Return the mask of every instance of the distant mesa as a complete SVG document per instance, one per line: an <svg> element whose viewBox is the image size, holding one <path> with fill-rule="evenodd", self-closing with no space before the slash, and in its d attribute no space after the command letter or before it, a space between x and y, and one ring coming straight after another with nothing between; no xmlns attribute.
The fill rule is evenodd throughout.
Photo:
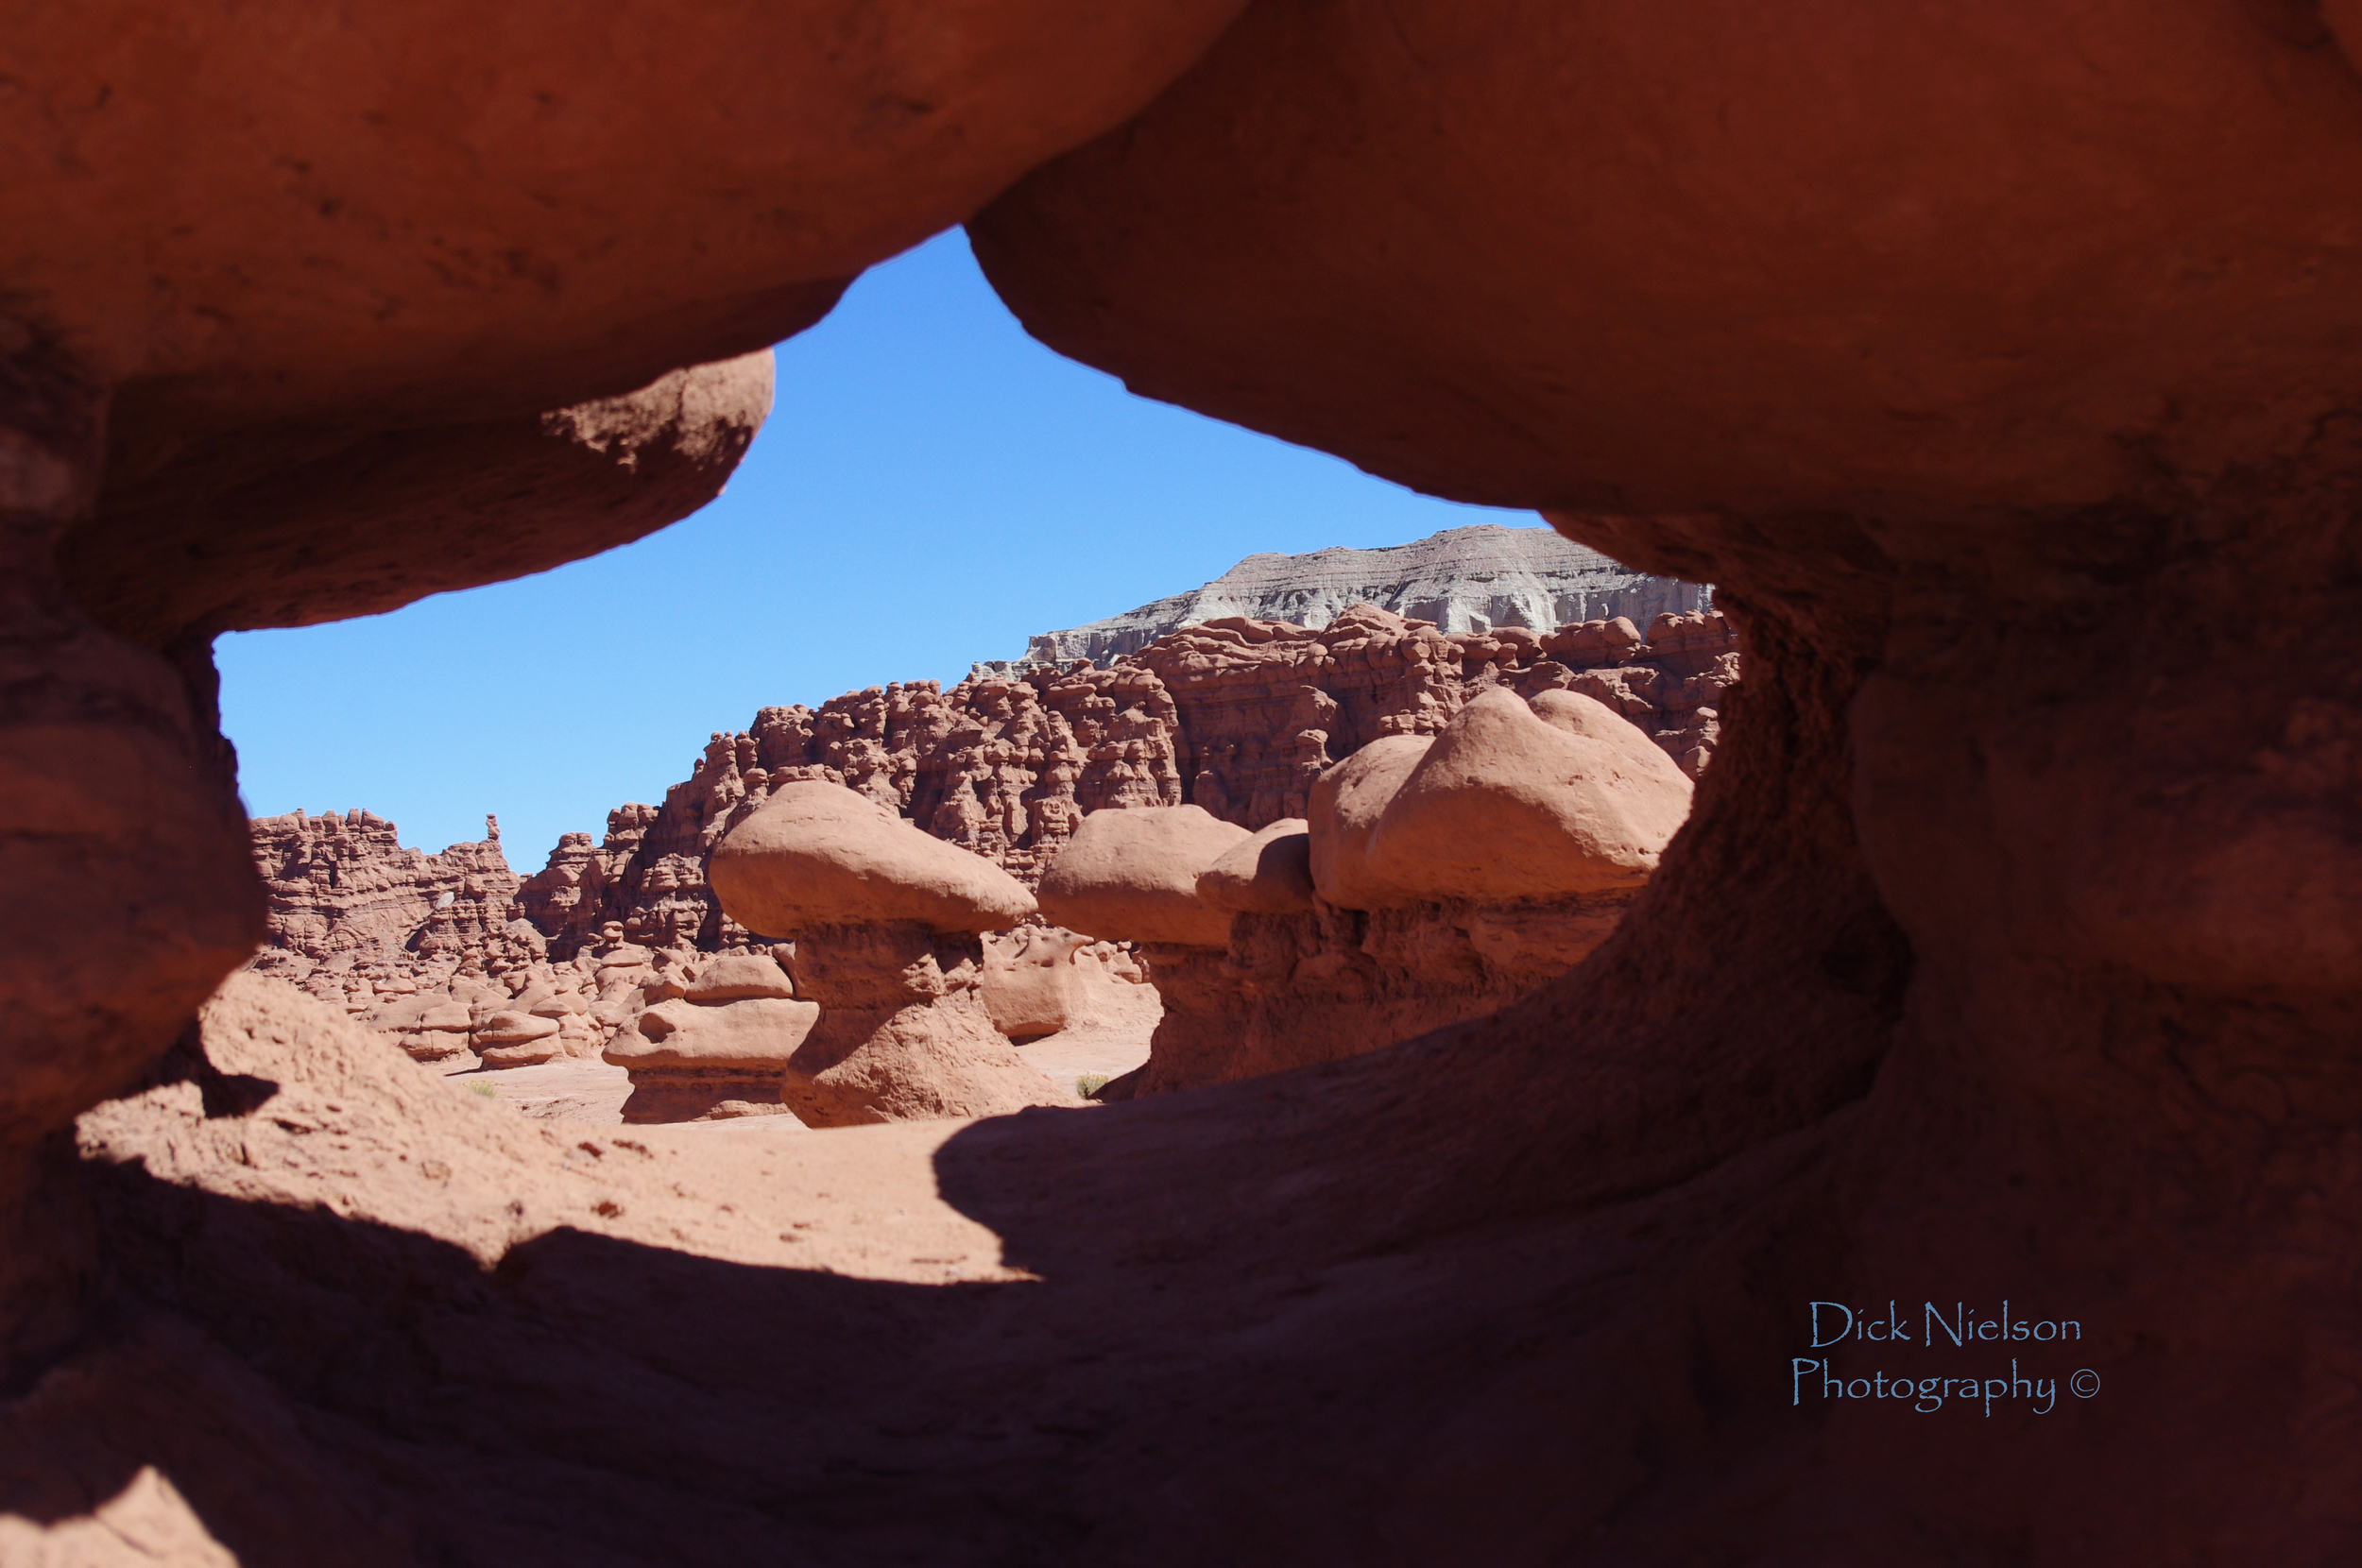
<svg viewBox="0 0 2362 1568"><path fill-rule="evenodd" d="M1184 627L1230 617L1288 622L1318 631L1355 604L1369 604L1412 620L1429 622L1445 634L1485 633L1505 626L1546 632L1560 626L1621 617L1646 628L1661 614L1690 615L1709 607L1712 587L1638 572L1549 529L1480 524L1442 532L1405 545L1364 550L1339 546L1301 554L1252 554L1211 583L1104 620L1035 636L1019 659L977 662L974 673L1005 675L1031 666L1086 661L1102 670Z"/></svg>

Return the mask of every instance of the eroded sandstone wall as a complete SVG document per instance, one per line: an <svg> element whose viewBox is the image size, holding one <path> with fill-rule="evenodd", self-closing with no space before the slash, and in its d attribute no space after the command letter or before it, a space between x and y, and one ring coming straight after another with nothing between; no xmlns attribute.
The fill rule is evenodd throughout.
<svg viewBox="0 0 2362 1568"><path fill-rule="evenodd" d="M512 967L543 956L547 944L520 918L516 899L519 879L505 861L495 819L488 817L486 840L454 844L436 855L400 845L397 825L364 810L313 816L300 811L251 822L255 863L265 887L271 941L253 966L330 998L367 986L368 980L428 968Z"/></svg>
<svg viewBox="0 0 2362 1568"><path fill-rule="evenodd" d="M1449 637L1425 623L1361 605L1320 630L1234 617L1177 632L1107 670L1038 668L1015 677L970 677L947 691L933 681L874 687L821 705L762 708L748 731L714 735L689 777L667 790L662 806L625 805L611 812L603 843L570 833L519 892L520 912L559 957L571 956L610 921L637 944L717 949L747 940L723 914L705 881L705 861L719 839L783 783L819 777L864 792L941 838L977 852L1031 884L1087 813L1103 808L1195 804L1248 828L1301 813L1312 777L1383 734L1435 734L1472 695L1498 685L1529 695L1556 687L1590 694L1634 721L1694 777L1704 768L1719 736L1718 703L1739 676L1737 635L1718 612L1659 617L1645 639L1625 621L1593 622L1537 636L1517 627Z"/></svg>

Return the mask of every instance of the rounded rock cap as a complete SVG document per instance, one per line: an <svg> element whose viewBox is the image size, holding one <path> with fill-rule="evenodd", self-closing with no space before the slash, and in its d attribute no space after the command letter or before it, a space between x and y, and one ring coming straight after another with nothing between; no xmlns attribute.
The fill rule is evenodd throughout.
<svg viewBox="0 0 2362 1568"><path fill-rule="evenodd" d="M1361 881L1381 894L1379 904L1466 898L1484 902L1559 897L1633 887L1646 881L1689 810L1693 786L1668 756L1633 724L1582 693L1552 691L1531 704L1498 687L1470 701L1449 723L1394 791L1362 844Z"/></svg>
<svg viewBox="0 0 2362 1568"><path fill-rule="evenodd" d="M1227 946L1230 916L1201 902L1197 890L1198 875L1251 837L1247 830L1215 817L1198 806L1104 810L1090 812L1040 880L1039 898L1043 913L1057 924L1102 938L1215 947Z"/></svg>
<svg viewBox="0 0 2362 1568"><path fill-rule="evenodd" d="M916 923L948 934L1010 928L1036 912L1035 900L1022 884L988 861L925 833L861 793L826 781L800 781L779 788L762 809L729 832L712 852L708 878L726 913L745 928L772 937L789 937L819 926Z"/></svg>
<svg viewBox="0 0 2362 1568"><path fill-rule="evenodd" d="M1280 914L1309 912L1313 908L1314 886L1310 869L1310 841L1306 819L1286 818L1269 825L1224 855L1196 879L1197 895L1211 908L1227 914L1249 913Z"/></svg>
<svg viewBox="0 0 2362 1568"><path fill-rule="evenodd" d="M1320 897L1340 908L1369 910L1398 902L1392 889L1371 878L1366 868L1366 850L1385 807L1433 744L1429 736L1395 735L1378 738L1322 773L1311 789L1309 805L1309 871Z"/></svg>

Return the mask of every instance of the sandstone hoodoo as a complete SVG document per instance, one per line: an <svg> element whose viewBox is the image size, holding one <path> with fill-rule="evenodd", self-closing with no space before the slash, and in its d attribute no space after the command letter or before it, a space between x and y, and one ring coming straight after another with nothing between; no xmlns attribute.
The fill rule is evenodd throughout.
<svg viewBox="0 0 2362 1568"><path fill-rule="evenodd" d="M1507 1006L1579 963L1612 932L1689 811L1691 781L1635 728L1586 695L1548 690L1528 702L1498 687L1470 700L1435 737L1396 736L1376 741L1321 776L1305 824L1282 823L1239 844L1196 880L1205 903L1230 911L1224 950L1158 948L1151 954L1166 1011L1131 1093L1162 1092L1353 1055Z"/></svg>
<svg viewBox="0 0 2362 1568"><path fill-rule="evenodd" d="M781 1053L778 1098L813 1126L1001 1114L1028 1106L1073 1103L1023 1060L995 1025L982 990L984 963L980 933L1013 926L1036 912L1034 896L1007 874L916 828L881 805L838 785L808 781L788 784L722 841L712 855L711 878L726 912L740 924L795 939L791 963L799 1005L816 1005L813 1022Z"/></svg>
<svg viewBox="0 0 2362 1568"><path fill-rule="evenodd" d="M727 914L749 929L788 936L816 925L917 923L936 931L970 933L1011 927L1036 912L1035 899L1021 884L988 862L914 828L894 811L845 787L812 781L785 784L715 848L708 875Z"/></svg>
<svg viewBox="0 0 2362 1568"><path fill-rule="evenodd" d="M1116 946L1057 927L1030 924L1003 932L984 935L981 992L996 1029L1015 1042L1037 1038L1097 1021L1127 1001L1126 994L1147 985L1146 973Z"/></svg>
<svg viewBox="0 0 2362 1568"><path fill-rule="evenodd" d="M692 1121L740 1108L781 1109L781 1083L788 1063L816 1023L821 1010L812 1001L794 999L787 973L773 958L736 955L720 958L686 985L684 995L659 1000L644 1009L607 1045L604 1059L629 1071L633 1089L622 1112L627 1123Z"/></svg>
<svg viewBox="0 0 2362 1568"><path fill-rule="evenodd" d="M491 1013L471 1032L480 1059L488 1066L522 1066L548 1061L559 1053L557 1039L561 1026L556 1018L508 1009Z"/></svg>
<svg viewBox="0 0 2362 1568"><path fill-rule="evenodd" d="M1219 820L1195 805L1172 808L1091 813L1043 877L1038 893L1044 913L1062 923L1110 939L1162 945L1220 947L1227 939L1229 917L1199 898L1199 875L1252 837L1246 830Z"/></svg>

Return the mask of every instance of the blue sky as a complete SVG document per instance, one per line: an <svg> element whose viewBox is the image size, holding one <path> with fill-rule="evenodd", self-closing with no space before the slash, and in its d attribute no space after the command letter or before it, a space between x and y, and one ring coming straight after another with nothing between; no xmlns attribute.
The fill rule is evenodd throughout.
<svg viewBox="0 0 2362 1568"><path fill-rule="evenodd" d="M561 830L603 831L607 810L627 800L659 801L715 731L744 728L762 705L806 703L890 680L959 679L973 659L1015 657L1030 634L1092 621L1210 580L1248 553L1396 544L1474 521L1537 525L1535 517L1439 502L1365 474L1340 460L1127 393L1116 379L1057 356L1027 336L980 276L963 233L955 230L868 272L825 322L778 348L779 395L772 416L723 496L698 514L644 540L536 576L429 599L384 616L309 628L227 635L218 641L224 729L240 750L242 793L253 814L367 808L398 823L403 843L431 849L481 835L484 813L497 812L511 865L537 871Z"/></svg>

